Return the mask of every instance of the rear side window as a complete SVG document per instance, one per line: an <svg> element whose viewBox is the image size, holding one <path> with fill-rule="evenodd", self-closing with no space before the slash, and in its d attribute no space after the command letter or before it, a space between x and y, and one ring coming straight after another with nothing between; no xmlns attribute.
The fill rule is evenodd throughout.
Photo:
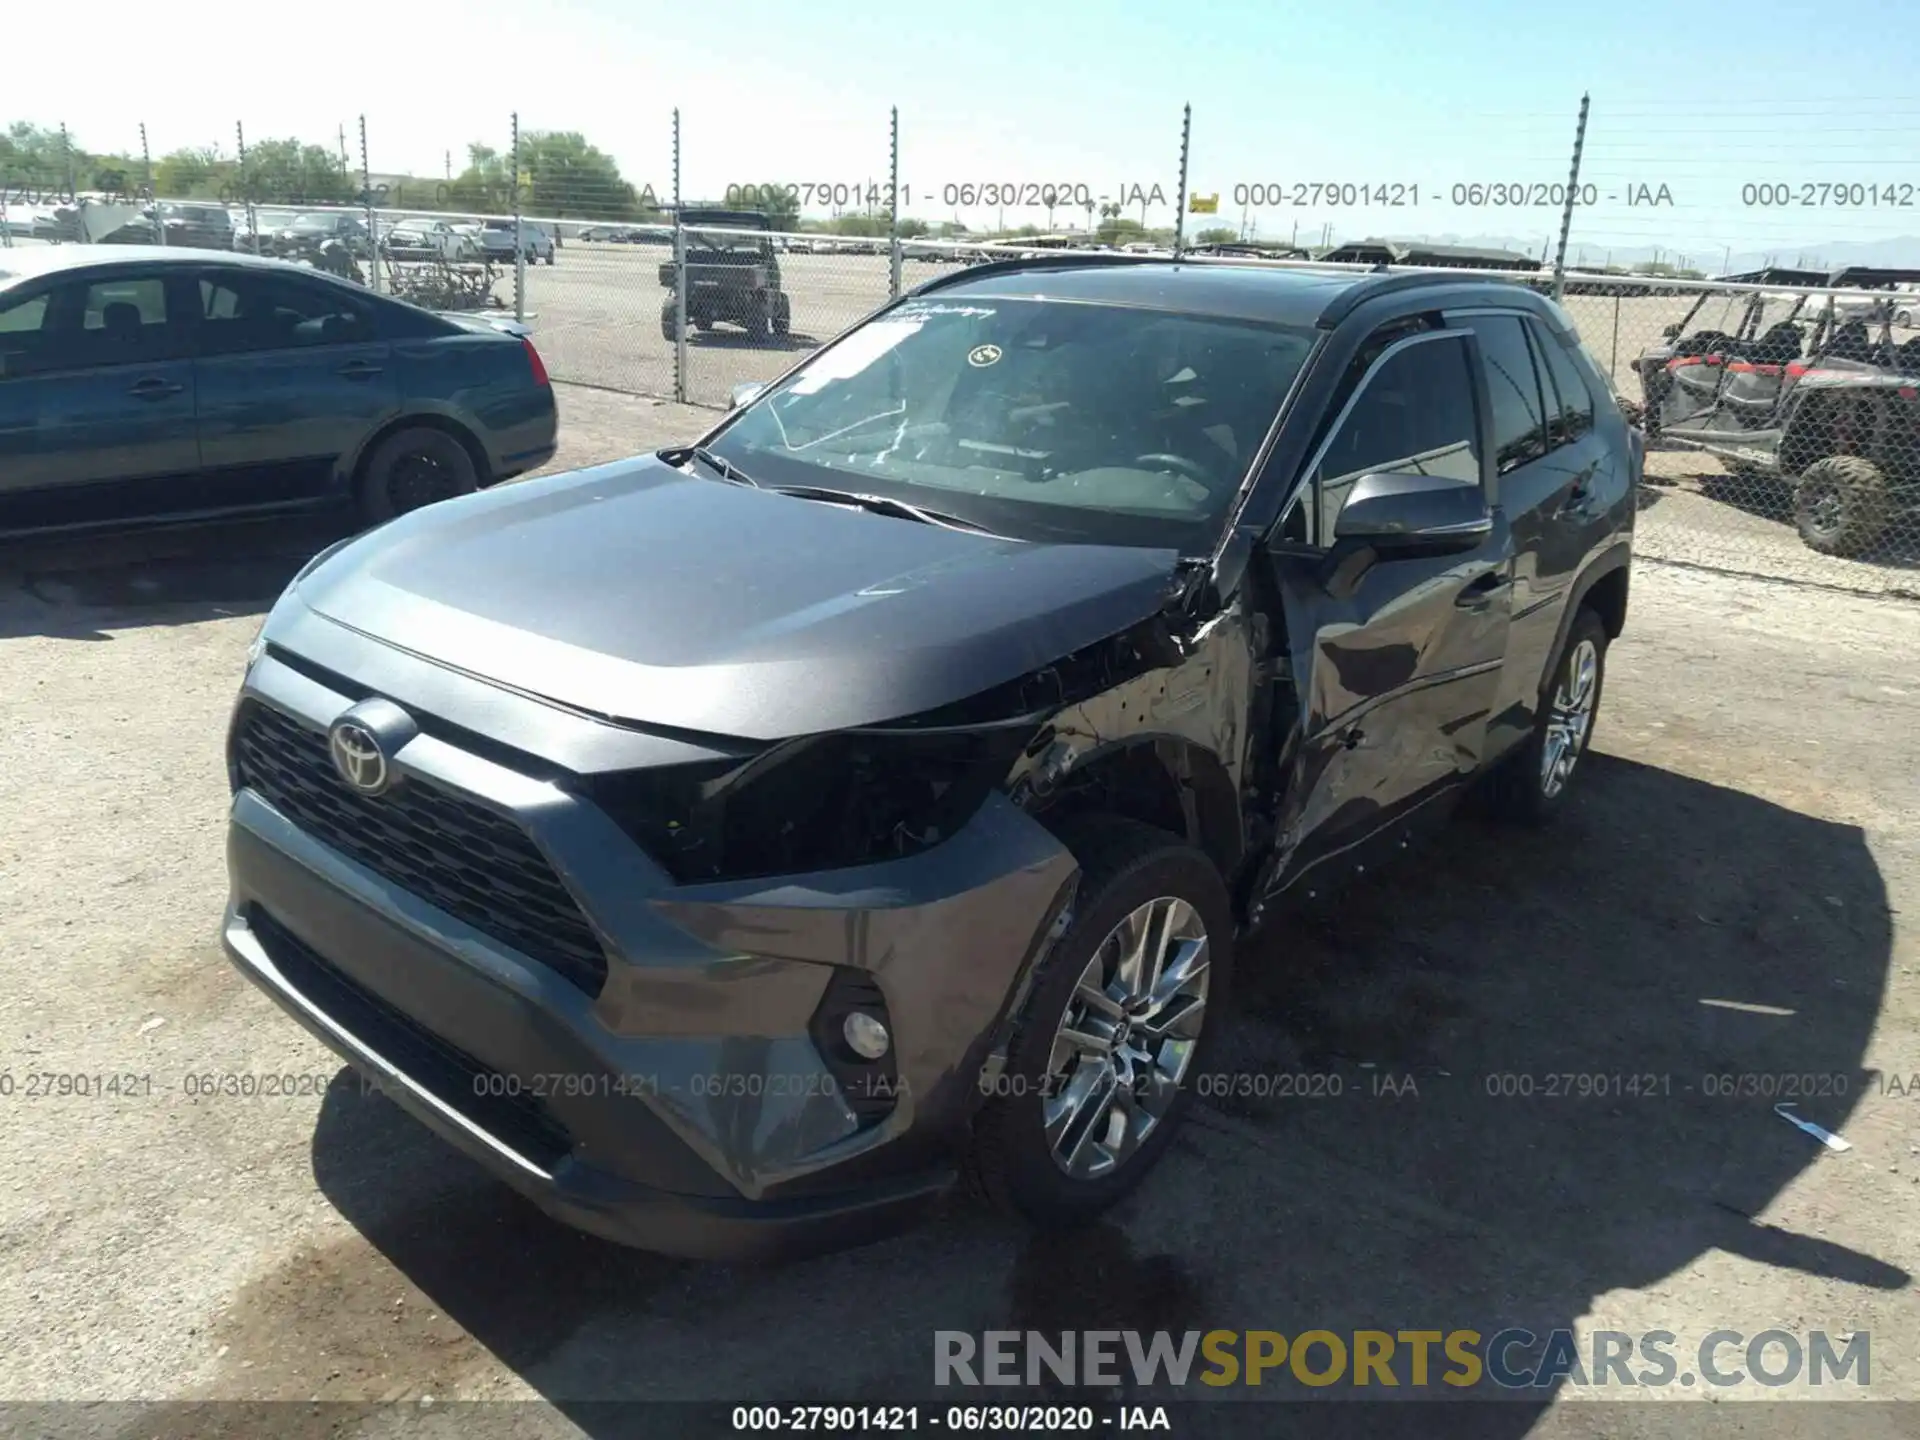
<svg viewBox="0 0 1920 1440"><path fill-rule="evenodd" d="M1503 474L1543 456L1547 450L1540 382L1521 319L1507 315L1476 315L1467 320L1479 340L1482 367L1491 401L1492 439L1498 472Z"/></svg>
<svg viewBox="0 0 1920 1440"><path fill-rule="evenodd" d="M216 354L259 352L365 342L375 338L373 319L367 307L331 286L290 281L276 274L205 276L198 282L202 306L202 350Z"/></svg>
<svg viewBox="0 0 1920 1440"><path fill-rule="evenodd" d="M1528 329L1548 377L1546 397L1548 442L1550 450L1576 442L1591 431L1595 423L1594 400L1579 367L1565 344L1541 326L1529 323Z"/></svg>

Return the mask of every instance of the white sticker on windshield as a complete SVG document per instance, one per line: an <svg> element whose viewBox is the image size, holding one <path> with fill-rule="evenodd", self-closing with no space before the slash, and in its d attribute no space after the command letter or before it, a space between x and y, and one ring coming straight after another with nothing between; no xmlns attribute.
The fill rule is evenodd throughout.
<svg viewBox="0 0 1920 1440"><path fill-rule="evenodd" d="M999 346L991 344L984 344L975 347L968 353L967 360L970 365L980 369L997 363L1002 357L1003 353Z"/></svg>
<svg viewBox="0 0 1920 1440"><path fill-rule="evenodd" d="M921 328L921 319L888 317L868 325L829 350L803 373L788 389L788 394L803 395L816 393L829 383L857 375L882 356Z"/></svg>

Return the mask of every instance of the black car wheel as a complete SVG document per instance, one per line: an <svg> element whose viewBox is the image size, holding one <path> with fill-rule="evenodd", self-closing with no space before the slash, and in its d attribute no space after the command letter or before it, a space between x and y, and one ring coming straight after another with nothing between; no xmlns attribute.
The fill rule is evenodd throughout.
<svg viewBox="0 0 1920 1440"><path fill-rule="evenodd" d="M1134 1189L1160 1157L1178 1127L1218 1023L1233 960L1234 917L1226 885L1209 857L1172 834L1128 820L1101 816L1067 838L1082 868L1071 923L1043 962L1015 1024L1005 1066L975 1122L971 1169L979 1188L999 1205L1039 1225L1066 1225L1090 1220Z"/></svg>
<svg viewBox="0 0 1920 1440"><path fill-rule="evenodd" d="M1498 812L1522 823L1538 825L1550 821L1561 808L1577 768L1588 748L1601 699L1609 638L1604 624L1594 609L1583 607L1576 613L1541 695L1531 736L1491 776L1490 795Z"/></svg>
<svg viewBox="0 0 1920 1440"><path fill-rule="evenodd" d="M370 525L476 489L480 480L473 460L462 442L444 430L423 426L404 429L384 440L368 458L359 490L362 517Z"/></svg>
<svg viewBox="0 0 1920 1440"><path fill-rule="evenodd" d="M1819 461L1805 469L1795 487L1793 508L1796 527L1805 544L1817 552L1842 557L1855 557L1873 546L1883 534L1893 509L1886 474L1874 462L1859 456L1833 456Z"/></svg>

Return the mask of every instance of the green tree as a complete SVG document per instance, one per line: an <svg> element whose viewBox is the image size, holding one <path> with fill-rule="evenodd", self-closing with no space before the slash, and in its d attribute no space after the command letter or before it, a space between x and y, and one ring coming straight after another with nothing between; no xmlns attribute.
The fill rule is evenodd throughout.
<svg viewBox="0 0 1920 1440"><path fill-rule="evenodd" d="M0 183L31 189L66 191L70 178L78 180L84 177L90 157L69 142L64 144L58 129L39 126L26 122L13 122L0 137Z"/></svg>
<svg viewBox="0 0 1920 1440"><path fill-rule="evenodd" d="M1237 242L1240 238L1238 231L1230 227L1216 226L1199 231L1194 238L1196 244L1224 244Z"/></svg>
<svg viewBox="0 0 1920 1440"><path fill-rule="evenodd" d="M178 149L162 157L154 168L154 186L158 196L179 199L206 199L217 198L233 167L230 162L223 161L215 147Z"/></svg>
<svg viewBox="0 0 1920 1440"><path fill-rule="evenodd" d="M577 132L528 131L520 135L520 206L524 214L584 219L658 221L658 200L650 188L638 190L623 178L616 162ZM468 147L469 165L448 187L448 208L496 214L509 213L513 202L514 180L509 156L492 147L476 143Z"/></svg>
<svg viewBox="0 0 1920 1440"><path fill-rule="evenodd" d="M731 198L727 207L760 211L767 216L772 229L782 232L795 232L799 230L799 199L792 186L778 182L756 183L728 184L724 192Z"/></svg>
<svg viewBox="0 0 1920 1440"><path fill-rule="evenodd" d="M352 201L360 188L356 180L343 173L336 153L318 145L304 145L295 139L269 139L249 146L239 196L260 203L296 203L337 204Z"/></svg>

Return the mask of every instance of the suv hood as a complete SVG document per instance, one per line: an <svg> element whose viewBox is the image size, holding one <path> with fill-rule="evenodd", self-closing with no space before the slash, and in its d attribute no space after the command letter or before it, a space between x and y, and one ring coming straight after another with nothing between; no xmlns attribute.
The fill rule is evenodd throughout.
<svg viewBox="0 0 1920 1440"><path fill-rule="evenodd" d="M952 530L708 480L647 457L503 487L413 512L341 547L295 584L300 602L337 623L451 667L567 706L633 723L768 741L902 718L968 697L1107 637L1155 613L1167 598L1179 558L1174 550L1029 543Z"/></svg>

